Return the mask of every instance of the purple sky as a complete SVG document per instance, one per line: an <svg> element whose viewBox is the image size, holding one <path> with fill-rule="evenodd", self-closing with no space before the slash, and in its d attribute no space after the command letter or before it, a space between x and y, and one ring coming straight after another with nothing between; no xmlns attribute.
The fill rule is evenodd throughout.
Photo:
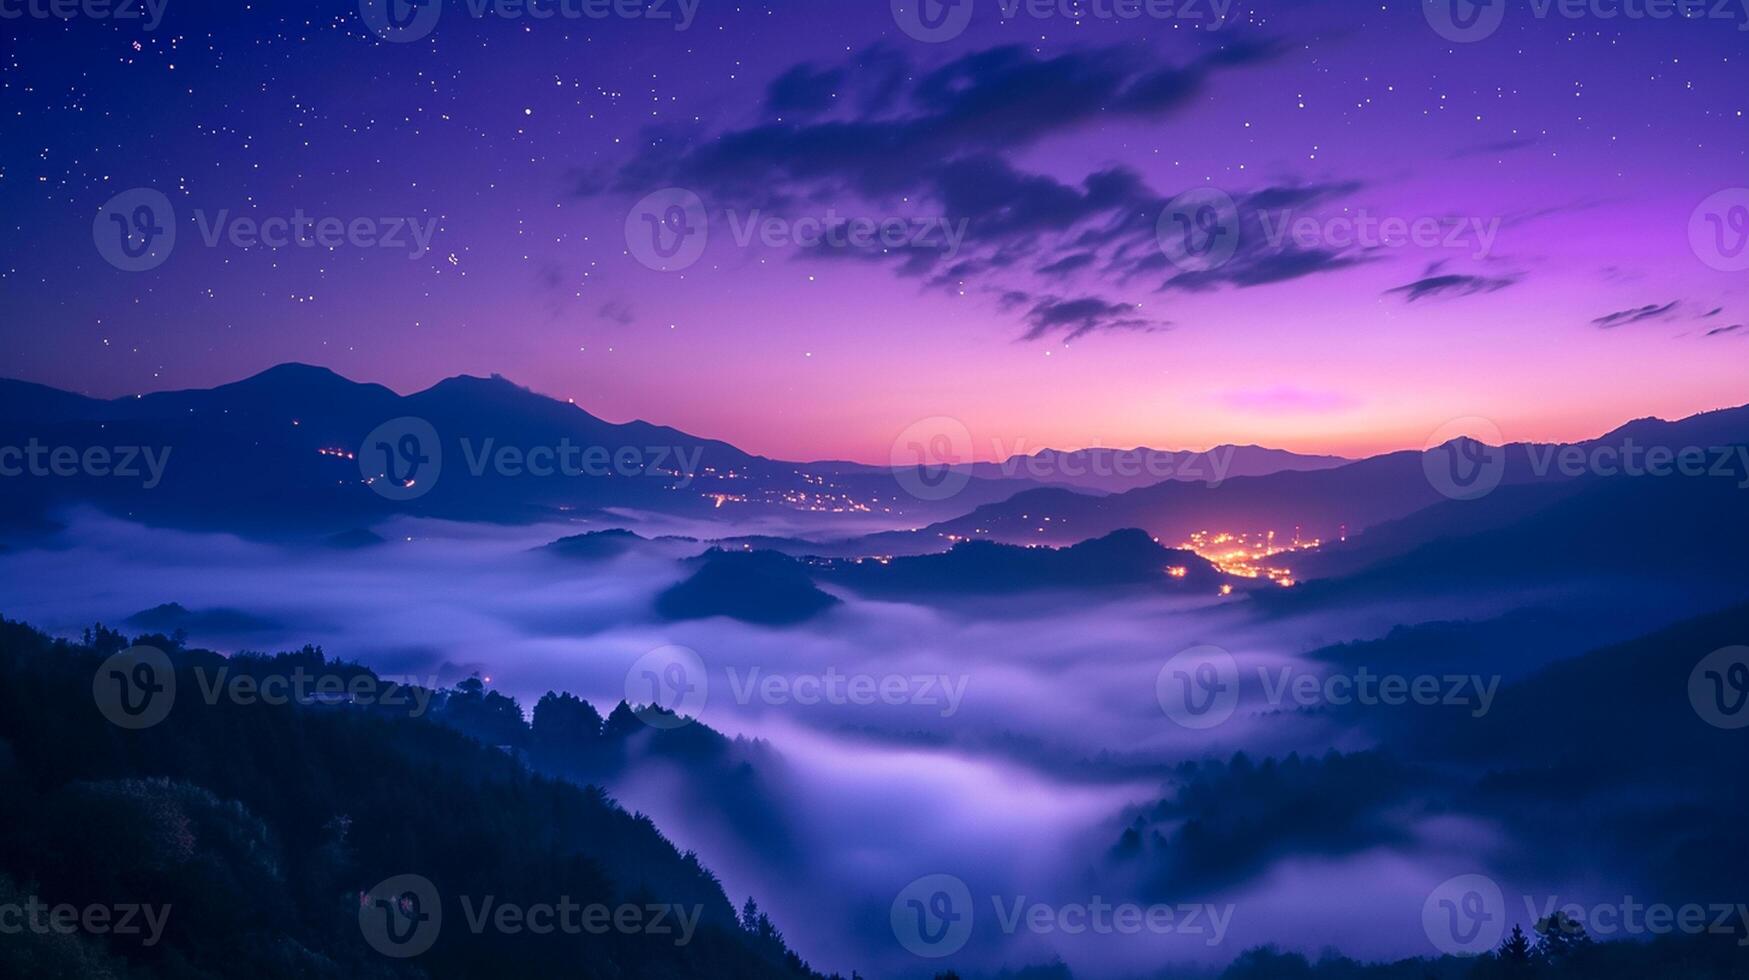
<svg viewBox="0 0 1749 980"><path fill-rule="evenodd" d="M1576 439L1640 415L1673 416L1749 401L1749 275L1730 260L1749 207L1749 173L1749 12L1718 19L1570 18L1510 0L1498 31L1472 43L1442 38L1418 3L1236 3L1225 26L1146 16L1005 16L1000 0L974 0L968 29L941 44L909 37L886 1L701 3L688 29L647 19L474 19L454 0L428 38L383 43L349 2L232 6L171 0L157 29L105 21L9 21L0 44L0 217L11 246L0 255L0 373L102 395L220 383L293 359L410 391L452 374L496 372L615 420L644 417L780 457L885 460L895 435L920 417L953 415L973 431L980 453L1100 444L1194 447L1232 440L1353 454L1419 444L1450 418L1484 415L1509 439ZM437 220L428 255L387 247L247 249L202 241L203 222L294 215ZM735 241L752 213L783 218L946 219L966 236L950 255L937 234L914 250L853 249ZM140 186L165 192L177 212L175 252L149 272L114 269L93 245L93 220L113 195ZM1240 237L1232 260L1207 272L1174 266L1154 234L1168 199L1193 188L1216 188L1238 201ZM709 246L685 271L648 269L628 250L627 217L641 198L671 186L697 193L709 216ZM1431 221L1441 240L1428 246L1350 243L1340 219ZM1270 229L1303 217L1313 230L1272 239ZM1709 252L1707 214L1726 222Z"/></svg>

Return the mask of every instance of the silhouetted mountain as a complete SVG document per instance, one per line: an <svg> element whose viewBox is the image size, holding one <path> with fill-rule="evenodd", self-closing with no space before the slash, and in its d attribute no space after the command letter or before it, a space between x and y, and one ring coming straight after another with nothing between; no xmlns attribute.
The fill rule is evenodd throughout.
<svg viewBox="0 0 1749 980"><path fill-rule="evenodd" d="M1307 455L1252 445L1220 445L1205 451L1167 450L1139 447L1129 449L1093 448L1071 451L1048 449L1033 454L1016 454L999 463L976 463L966 469L972 474L988 478L1025 479L1105 493L1118 493L1170 480L1209 484L1233 477L1266 475L1277 472L1327 469L1352 461L1338 456Z"/></svg>
<svg viewBox="0 0 1749 980"><path fill-rule="evenodd" d="M209 637L215 635L231 636L280 629L283 625L273 620L238 610L221 608L192 611L177 603L168 603L131 615L123 624L134 629L169 635L180 632L197 637Z"/></svg>
<svg viewBox="0 0 1749 980"><path fill-rule="evenodd" d="M23 382L0 380L0 445L68 447L82 458L88 450L145 447L164 464L154 472L130 455L133 477L94 475L77 466L70 474L0 481L0 500L10 525L44 521L69 504L88 503L143 522L274 535L333 534L397 514L503 522L577 518L616 506L683 514L750 517L770 513L880 513L924 523L1012 493L1030 483L976 479L949 502L920 501L904 491L890 471L866 467L838 474L748 454L727 443L640 421L612 423L499 378L457 377L405 397L379 385L354 383L324 368L290 363L211 390L173 391L102 401ZM371 489L358 458L372 432L400 418L428 423L442 454L413 443L424 463L424 487L411 499L388 500ZM398 465L406 434L393 426L385 440Z"/></svg>
<svg viewBox="0 0 1749 980"><path fill-rule="evenodd" d="M629 530L611 529L589 532L559 539L544 546L541 550L557 557L582 560L599 560L618 556L649 540Z"/></svg>
<svg viewBox="0 0 1749 980"><path fill-rule="evenodd" d="M1656 447L1673 455L1684 449L1702 449L1711 465L1721 454L1712 449L1749 445L1749 406L1707 413L1675 422L1648 420L1630 424L1600 438L1567 446L1516 443L1500 448L1499 488L1474 500L1453 501L1432 482L1443 456L1427 458L1419 451L1394 452L1323 470L1232 478L1218 485L1172 481L1101 497L1059 488L1033 489L917 531L869 535L864 544L875 551L907 552L960 539L979 538L1018 544L1065 544L1125 527L1138 527L1167 543L1183 542L1193 531L1288 531L1298 526L1307 538L1336 539L1344 525L1351 534L1406 517L1428 507L1453 503L1480 511L1510 512L1511 503L1489 503L1495 496L1526 485L1555 484L1600 475L1600 466L1619 465L1631 456L1643 467L1647 450ZM1421 533L1442 534L1440 520L1418 528ZM1738 479L1744 478L1744 462L1735 462ZM1392 546L1399 549L1414 542L1403 540ZM1481 445L1459 439L1456 445Z"/></svg>
<svg viewBox="0 0 1749 980"><path fill-rule="evenodd" d="M1749 846L1741 832L1742 815L1749 811L1749 786L1734 776L1749 768L1749 743L1742 730L1715 726L1703 714L1716 696L1746 712L1725 667L1715 685L1703 676L1691 696L1691 679L1706 656L1749 639L1749 604L1738 604L1634 640L1561 661L1501 691L1486 716L1459 719L1434 713L1398 720L1386 737L1415 757L1473 766L1486 772L1468 804L1518 826L1520 839L1539 843L1522 857L1528 873L1547 861L1610 866L1631 872L1650 892L1694 902L1724 901L1749 889Z"/></svg>
<svg viewBox="0 0 1749 980"><path fill-rule="evenodd" d="M1461 590L1476 596L1492 590L1549 589L1578 582L1637 586L1645 594L1659 594L1674 619L1715 605L1749 582L1749 523L1743 520L1749 494L1734 477L1619 477L1576 480L1573 492L1548 495L1552 502L1521 517L1475 533L1441 538L1344 578L1307 582L1290 593L1267 597L1278 607L1301 608L1340 598L1382 598ZM1529 501L1519 498L1502 511L1477 509L1490 517L1481 526Z"/></svg>
<svg viewBox="0 0 1749 980"><path fill-rule="evenodd" d="M696 561L700 567L691 577L658 595L656 610L664 619L677 620L723 616L763 625L790 625L807 620L837 604L841 601L818 588L798 560L773 552L741 552L713 549Z"/></svg>
<svg viewBox="0 0 1749 980"><path fill-rule="evenodd" d="M355 528L328 536L322 542L325 546L339 550L361 550L376 547L387 543L387 538L367 529Z"/></svg>
<svg viewBox="0 0 1749 980"><path fill-rule="evenodd" d="M1162 547L1144 532L1130 528L1064 548L1026 547L983 541L962 541L945 553L883 559L836 560L820 564L819 575L869 594L995 594L1040 589L1103 589L1130 586L1212 593L1227 579L1195 553Z"/></svg>
<svg viewBox="0 0 1749 980"><path fill-rule="evenodd" d="M287 676L295 670L382 685L373 673L310 649L276 657L235 657L167 646L177 698L158 724L129 732L104 719L91 695L102 661L129 641L100 627L82 644L68 644L0 619L0 898L30 894L49 904L169 906L157 943L124 933L61 935L26 929L0 943L0 973L9 976L312 977L622 976L815 977L770 928L744 929L719 882L692 854L680 855L646 818L625 813L598 789L537 776L508 754L397 704L287 703L197 696L219 671ZM666 905L697 910L697 932L677 943L677 931L557 929L546 932L467 929L463 902L478 906L487 895L499 904ZM369 947L360 926L367 893L387 878L412 874L427 880L447 919L430 933L430 950L414 959L393 959ZM468 691L447 696L465 704Z"/></svg>

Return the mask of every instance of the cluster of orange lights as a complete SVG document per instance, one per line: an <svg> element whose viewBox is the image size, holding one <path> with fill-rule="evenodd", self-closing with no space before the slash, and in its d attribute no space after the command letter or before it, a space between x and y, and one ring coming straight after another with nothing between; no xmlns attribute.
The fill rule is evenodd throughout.
<svg viewBox="0 0 1749 980"><path fill-rule="evenodd" d="M1285 588L1295 584L1292 570L1285 565L1270 560L1279 555L1318 548L1322 542L1317 538L1302 539L1297 529L1291 541L1279 541L1275 531L1255 532L1226 532L1196 531L1181 547L1192 551L1207 560L1223 573L1242 578L1266 578ZM1230 587L1223 587L1223 594L1230 593Z"/></svg>

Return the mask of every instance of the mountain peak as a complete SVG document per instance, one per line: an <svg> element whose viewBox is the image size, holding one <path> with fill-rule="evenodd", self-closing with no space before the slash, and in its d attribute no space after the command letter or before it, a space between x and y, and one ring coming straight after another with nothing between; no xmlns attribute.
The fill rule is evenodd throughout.
<svg viewBox="0 0 1749 980"><path fill-rule="evenodd" d="M284 362L235 383L231 387L293 384L302 386L343 384L348 385L357 384L328 368L300 362Z"/></svg>

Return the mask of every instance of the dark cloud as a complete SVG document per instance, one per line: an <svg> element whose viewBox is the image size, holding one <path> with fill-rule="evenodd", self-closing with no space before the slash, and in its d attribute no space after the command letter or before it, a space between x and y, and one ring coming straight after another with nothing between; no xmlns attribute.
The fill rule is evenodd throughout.
<svg viewBox="0 0 1749 980"><path fill-rule="evenodd" d="M833 106L846 75L842 69L816 69L810 64L797 64L772 82L767 91L766 107L772 114L814 114L824 112Z"/></svg>
<svg viewBox="0 0 1749 980"><path fill-rule="evenodd" d="M1594 319L1590 323L1603 329L1607 329L1652 319L1661 319L1670 315L1679 305L1679 300L1660 305L1650 304L1641 307L1614 312Z"/></svg>
<svg viewBox="0 0 1749 980"><path fill-rule="evenodd" d="M1096 330L1157 328L1160 324L1134 316L1134 305L1091 297L1038 299L1027 293L1039 277L1068 280L1097 270L1104 281L1127 284L1141 278L1152 289L1187 291L1260 286L1348 268L1368 260L1363 250L1285 246L1265 233L1261 213L1313 207L1360 190L1357 180L1283 184L1234 195L1245 230L1234 258L1215 270L1182 273L1169 263L1159 247L1154 226L1171 198L1151 190L1137 172L1118 165L1096 170L1076 182L1017 168L1011 157L1044 139L1069 134L1094 121L1165 118L1198 96L1215 74L1268 60L1281 52L1276 43L1239 39L1180 64L1164 65L1119 48L1084 49L1047 57L1017 44L966 53L934 68L915 69L906 54L884 45L862 50L840 65L799 64L769 85L764 116L749 125L712 136L667 132L644 142L645 149L618 176L623 191L670 185L691 187L715 207L818 207L822 201L921 202L968 229L957 255L940 249L898 249L846 254L893 263L899 274L921 278L928 287L962 290L969 285L1001 293L1019 285L1032 303L1023 307L1029 340L1062 330L1076 337Z"/></svg>
<svg viewBox="0 0 1749 980"><path fill-rule="evenodd" d="M1030 327L1022 340L1037 340L1058 332L1063 333L1065 343L1096 331L1128 330L1150 332L1164 329L1169 325L1139 315L1137 305L1112 302L1096 297L1087 296L1074 298L1044 297L1034 304L1025 316Z"/></svg>
<svg viewBox="0 0 1749 980"><path fill-rule="evenodd" d="M610 300L602 305L597 312L599 318L621 325L629 325L636 320L635 313L629 304L621 300Z"/></svg>
<svg viewBox="0 0 1749 980"><path fill-rule="evenodd" d="M1744 324L1734 324L1729 326L1711 329L1706 334L1707 337L1720 336L1735 333L1744 329Z"/></svg>
<svg viewBox="0 0 1749 980"><path fill-rule="evenodd" d="M1463 274L1442 274L1427 276L1407 284L1387 290L1385 294L1402 294L1406 303L1433 296L1466 296L1481 293L1495 292L1515 284L1520 280L1516 277L1491 277Z"/></svg>
<svg viewBox="0 0 1749 980"><path fill-rule="evenodd" d="M1096 257L1092 252L1076 252L1041 267L1037 270L1040 274L1059 276L1080 270L1092 264Z"/></svg>
<svg viewBox="0 0 1749 980"><path fill-rule="evenodd" d="M1350 267L1368 260L1359 252L1321 248L1302 248L1290 245L1279 249L1242 251L1222 266L1211 270L1181 272L1169 279L1160 287L1162 291L1204 292L1224 285L1242 288L1271 284Z"/></svg>

